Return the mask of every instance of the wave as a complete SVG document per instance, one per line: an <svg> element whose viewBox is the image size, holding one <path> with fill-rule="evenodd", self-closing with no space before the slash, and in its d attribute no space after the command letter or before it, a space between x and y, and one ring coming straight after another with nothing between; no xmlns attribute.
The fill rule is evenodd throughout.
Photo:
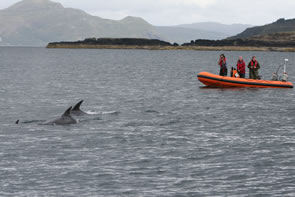
<svg viewBox="0 0 295 197"><path fill-rule="evenodd" d="M92 115L116 115L120 113L119 111L107 111L103 112L91 111L86 111L87 114Z"/></svg>
<svg viewBox="0 0 295 197"><path fill-rule="evenodd" d="M102 115L117 115L121 113L122 112L116 111L107 111L105 112L101 112Z"/></svg>
<svg viewBox="0 0 295 197"><path fill-rule="evenodd" d="M146 110L145 113L153 113L158 114L161 113L155 110Z"/></svg>

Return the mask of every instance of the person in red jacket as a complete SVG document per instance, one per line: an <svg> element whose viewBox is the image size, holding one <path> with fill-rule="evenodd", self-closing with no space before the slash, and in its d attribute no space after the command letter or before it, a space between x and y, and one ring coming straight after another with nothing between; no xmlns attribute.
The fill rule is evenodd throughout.
<svg viewBox="0 0 295 197"><path fill-rule="evenodd" d="M221 53L220 58L218 62L219 67L220 65L220 71L219 75L222 76L227 76L227 67L226 58L224 54L222 54Z"/></svg>
<svg viewBox="0 0 295 197"><path fill-rule="evenodd" d="M240 78L245 78L246 68L246 66L245 61L244 61L242 56L240 56L238 61L237 62L237 69L238 73L240 76Z"/></svg>

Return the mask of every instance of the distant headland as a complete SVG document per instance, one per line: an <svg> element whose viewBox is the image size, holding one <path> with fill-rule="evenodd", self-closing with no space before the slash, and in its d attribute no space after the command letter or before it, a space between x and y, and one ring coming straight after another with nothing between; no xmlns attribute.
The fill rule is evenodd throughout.
<svg viewBox="0 0 295 197"><path fill-rule="evenodd" d="M168 42L156 39L136 38L86 38L86 39L82 41L68 42L57 42L49 43L46 48L79 48L100 49L167 49L172 48L178 46L178 44L172 44Z"/></svg>
<svg viewBox="0 0 295 197"><path fill-rule="evenodd" d="M180 45L176 43L172 44L168 42L156 39L136 38L86 38L85 40L70 42L53 42L48 44L46 48L61 48L84 49L136 49L159 50L203 50L226 51L272 51L291 52L295 52L295 42L291 41L280 40L276 41L272 41L265 39L261 38L257 39L248 39L216 40L204 40L200 39L186 43ZM285 35L276 35L279 36L287 36Z"/></svg>

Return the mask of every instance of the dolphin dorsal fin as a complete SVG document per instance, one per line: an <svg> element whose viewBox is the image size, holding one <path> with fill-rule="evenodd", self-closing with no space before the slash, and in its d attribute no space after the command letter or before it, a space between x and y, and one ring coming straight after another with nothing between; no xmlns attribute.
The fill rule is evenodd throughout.
<svg viewBox="0 0 295 197"><path fill-rule="evenodd" d="M64 112L62 116L70 116L72 108L72 106L70 107Z"/></svg>
<svg viewBox="0 0 295 197"><path fill-rule="evenodd" d="M75 111L79 111L80 109L80 107L84 100L82 100L76 104L73 108L72 110Z"/></svg>

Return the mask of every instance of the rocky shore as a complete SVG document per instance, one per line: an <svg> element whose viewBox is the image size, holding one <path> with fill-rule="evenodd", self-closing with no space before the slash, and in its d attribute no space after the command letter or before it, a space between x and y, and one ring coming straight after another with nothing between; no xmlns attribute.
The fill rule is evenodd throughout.
<svg viewBox="0 0 295 197"><path fill-rule="evenodd" d="M268 40L248 39L236 39L232 40L228 39L220 40L204 40L200 39L198 40L192 41L189 43L185 43L181 46L212 46L216 47L225 46L230 46L249 47L288 47L295 48L295 41L272 40Z"/></svg>
<svg viewBox="0 0 295 197"><path fill-rule="evenodd" d="M103 49L136 49L159 50L203 50L226 51L272 51L291 52L295 52L295 41L288 42L284 41L277 41L246 39L224 40L197 40L182 44L181 46L176 43L172 44L171 43L155 39L128 38L88 38L82 41L70 42L55 42L47 44L47 48L72 48Z"/></svg>

